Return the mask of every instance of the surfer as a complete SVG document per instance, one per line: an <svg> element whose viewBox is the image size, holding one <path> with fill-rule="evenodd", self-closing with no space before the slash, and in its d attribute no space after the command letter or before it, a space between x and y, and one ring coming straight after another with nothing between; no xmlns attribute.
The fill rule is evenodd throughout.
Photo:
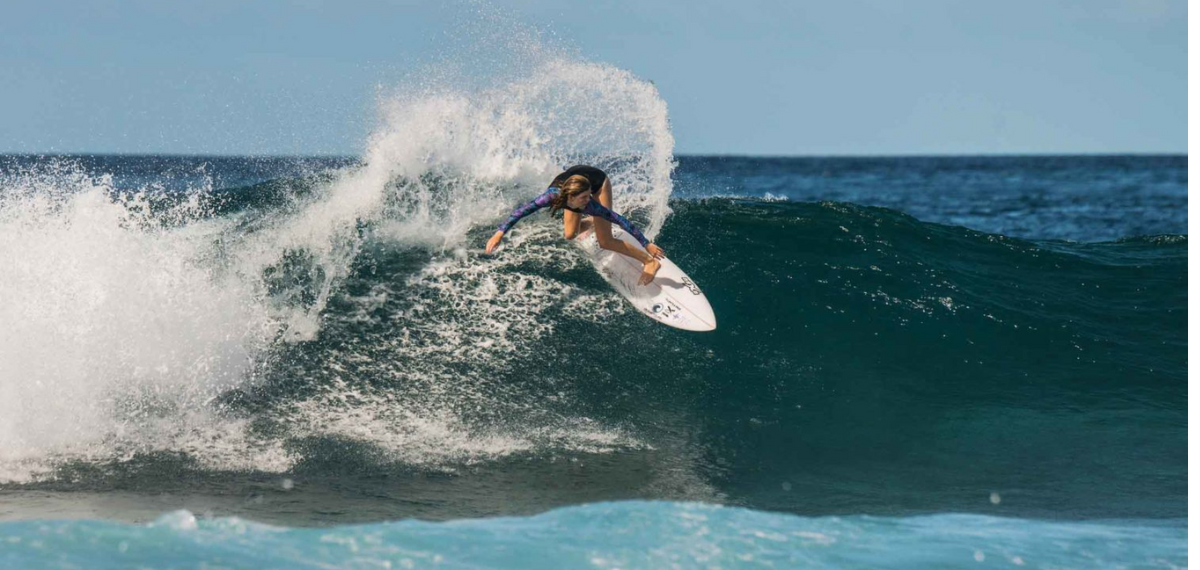
<svg viewBox="0 0 1200 570"><path fill-rule="evenodd" d="M551 215L562 209L564 225L564 238L570 240L593 227L599 247L636 259L643 264L643 271L637 282L641 285L649 284L662 265L658 260L664 256L663 250L645 238L641 231L624 217L612 211L612 190L607 174L593 166L579 165L570 168L557 176L543 193L528 203L515 209L509 217L489 240L485 251L490 254L496 249L503 237L520 219L546 207L551 207ZM644 251L612 236L612 223L618 224L644 247Z"/></svg>

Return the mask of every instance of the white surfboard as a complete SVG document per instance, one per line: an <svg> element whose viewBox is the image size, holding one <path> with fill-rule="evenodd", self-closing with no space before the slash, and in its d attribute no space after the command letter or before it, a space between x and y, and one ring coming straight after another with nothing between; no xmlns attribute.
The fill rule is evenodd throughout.
<svg viewBox="0 0 1200 570"><path fill-rule="evenodd" d="M716 329L716 319L712 308L702 291L676 264L666 258L660 259L661 267L653 281L647 285L638 285L638 280L643 270L642 264L633 258L600 248L591 230L574 240L586 253L602 276L640 312L659 322L672 327L692 331L711 331ZM613 236L639 249L643 249L637 240L615 226L612 230Z"/></svg>

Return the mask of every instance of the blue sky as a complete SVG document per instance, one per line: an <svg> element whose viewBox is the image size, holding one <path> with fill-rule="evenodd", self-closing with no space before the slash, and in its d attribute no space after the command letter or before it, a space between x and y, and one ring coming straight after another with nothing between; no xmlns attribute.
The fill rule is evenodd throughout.
<svg viewBox="0 0 1200 570"><path fill-rule="evenodd" d="M657 0L515 1L491 4L512 19L562 40L588 59L612 64L654 81L669 106L678 153L787 155L1173 152L1187 151L1187 6L1184 0L1098 0L1089 2L916 0L909 2L742 0L670 2ZM293 1L9 0L0 29L0 152L86 152L236 154L357 154L373 124L375 92L439 55L447 36L475 7L459 2L297 0Z"/></svg>

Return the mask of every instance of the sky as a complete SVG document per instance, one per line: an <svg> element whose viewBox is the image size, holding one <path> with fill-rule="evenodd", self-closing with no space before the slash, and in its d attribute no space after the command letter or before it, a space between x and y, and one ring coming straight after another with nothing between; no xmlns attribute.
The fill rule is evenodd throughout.
<svg viewBox="0 0 1200 570"><path fill-rule="evenodd" d="M869 155L1187 152L1187 6L1185 0L1004 1L930 0L892 1L713 0L515 0L489 2L488 7L593 61L615 65L653 82L667 103L678 154L799 155ZM94 153L358 155L374 125L377 94L444 53L447 36L479 7L477 1L353 0L198 0L187 2L152 0L7 0L0 23L0 153Z"/></svg>

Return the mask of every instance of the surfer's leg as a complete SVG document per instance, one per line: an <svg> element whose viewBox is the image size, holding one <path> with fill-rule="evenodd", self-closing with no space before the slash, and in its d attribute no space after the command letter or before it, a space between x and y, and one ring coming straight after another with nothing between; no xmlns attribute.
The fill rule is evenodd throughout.
<svg viewBox="0 0 1200 570"><path fill-rule="evenodd" d="M643 264L643 272L639 279L639 284L644 285L650 283L661 266L661 263L648 253L641 249L612 236L611 229L611 222L592 216L593 224L596 229L597 242L600 247L635 259Z"/></svg>
<svg viewBox="0 0 1200 570"><path fill-rule="evenodd" d="M577 235L583 232L584 228L581 227L581 221L582 215L576 212L569 210L563 210L564 234L564 238L570 240L574 239Z"/></svg>
<svg viewBox="0 0 1200 570"><path fill-rule="evenodd" d="M612 225L610 221L594 216L592 218L598 244L601 248L619 253L635 259L642 263L644 268L638 284L648 284L662 265L653 256L639 248L635 247L613 237L612 232ZM610 181L606 179L597 196L597 200L607 208L612 209L612 190Z"/></svg>
<svg viewBox="0 0 1200 570"><path fill-rule="evenodd" d="M644 263L654 259L651 255L646 252L612 236L612 224L606 220L593 216L592 223L595 229L598 244L601 248L623 254L638 260Z"/></svg>
<svg viewBox="0 0 1200 570"><path fill-rule="evenodd" d="M612 202L612 188L609 180L607 176L597 195L597 200L607 208L611 210L613 209Z"/></svg>
<svg viewBox="0 0 1200 570"><path fill-rule="evenodd" d="M601 248L625 254L641 261L645 261L641 255L626 252L626 244L620 240L615 239L612 234L612 224L607 220L593 216L593 225L595 229L597 240ZM595 199L611 211L612 205L612 191L610 182L607 177Z"/></svg>

